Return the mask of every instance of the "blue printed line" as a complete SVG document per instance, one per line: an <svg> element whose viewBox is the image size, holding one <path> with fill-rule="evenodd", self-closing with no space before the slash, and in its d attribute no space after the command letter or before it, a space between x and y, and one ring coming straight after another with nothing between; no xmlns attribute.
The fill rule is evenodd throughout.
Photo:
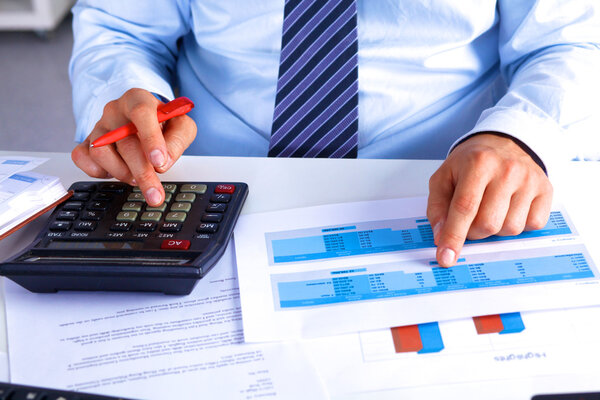
<svg viewBox="0 0 600 400"><path fill-rule="evenodd" d="M35 178L30 177L22 175L16 174L15 174L11 176L10 175L9 179L26 182L31 183L32 183L38 180Z"/></svg>
<svg viewBox="0 0 600 400"><path fill-rule="evenodd" d="M30 162L29 161L17 160L6 160L2 162L2 164L11 165L25 165Z"/></svg>

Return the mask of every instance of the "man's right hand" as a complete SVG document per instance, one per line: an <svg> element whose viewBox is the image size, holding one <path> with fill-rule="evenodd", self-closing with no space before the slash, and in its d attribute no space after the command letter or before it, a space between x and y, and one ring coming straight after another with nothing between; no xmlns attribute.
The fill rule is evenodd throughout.
<svg viewBox="0 0 600 400"><path fill-rule="evenodd" d="M157 108L160 102L154 95L144 89L130 89L122 97L106 104L101 118L85 141L76 146L71 154L74 163L91 177L100 178L114 177L129 184L139 186L148 204L152 206L159 206L164 200L165 194L157 173L166 172L192 142L196 135L196 125L192 119L185 115L170 119L161 126L157 119ZM90 148L90 143L104 134L130 122L136 126L138 133L127 137L112 145Z"/></svg>

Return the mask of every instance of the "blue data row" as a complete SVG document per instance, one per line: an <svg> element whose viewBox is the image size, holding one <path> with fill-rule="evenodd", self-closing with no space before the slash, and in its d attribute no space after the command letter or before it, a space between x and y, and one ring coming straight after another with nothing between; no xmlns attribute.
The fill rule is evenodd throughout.
<svg viewBox="0 0 600 400"><path fill-rule="evenodd" d="M267 234L267 242L272 263L279 263L326 259L332 258L434 247L433 233L427 218L407 218L401 219L348 224L343 226L309 229L292 232L280 232ZM525 232L516 236L494 236L480 240L466 241L467 244L542 237L569 234L573 233L560 211L553 211L546 226L539 230Z"/></svg>
<svg viewBox="0 0 600 400"><path fill-rule="evenodd" d="M290 274L275 279L280 308L291 308L396 297L439 292L544 282L591 278L595 276L583 252L521 259L462 264L449 268L432 267L429 271L409 273L399 270L385 272L348 274L340 276L329 270L330 277L298 281L289 281Z"/></svg>

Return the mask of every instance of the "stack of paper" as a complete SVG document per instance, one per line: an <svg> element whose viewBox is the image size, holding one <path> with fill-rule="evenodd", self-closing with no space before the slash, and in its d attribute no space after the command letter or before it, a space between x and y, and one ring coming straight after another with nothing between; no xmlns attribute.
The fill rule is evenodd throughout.
<svg viewBox="0 0 600 400"><path fill-rule="evenodd" d="M6 236L29 220L53 207L58 202L67 195L67 192L57 177L49 176L27 171L29 169L39 165L44 159L4 159L0 158L0 239Z"/></svg>
<svg viewBox="0 0 600 400"><path fill-rule="evenodd" d="M598 390L600 374L594 366L600 354L600 275L593 256L597 249L586 245L563 206L555 205L547 225L542 229L511 237L494 237L466 243L457 266L447 269L437 267L432 230L425 215L426 198L414 198L338 204L242 216L236 229L236 249L246 341L259 342L302 338L332 398L356 399L430 398L433 387L439 387L440 398L459 398L480 397L483 392L492 399L529 399L532 394L545 392Z"/></svg>

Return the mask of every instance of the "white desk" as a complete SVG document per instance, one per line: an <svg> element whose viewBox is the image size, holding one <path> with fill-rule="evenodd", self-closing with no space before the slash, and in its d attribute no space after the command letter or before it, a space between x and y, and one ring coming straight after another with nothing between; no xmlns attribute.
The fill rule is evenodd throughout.
<svg viewBox="0 0 600 400"><path fill-rule="evenodd" d="M163 180L220 181L243 181L249 184L250 194L242 213L249 213L330 203L426 195L428 191L428 178L442 162L437 161L379 160L322 160L209 157L183 157L169 172L163 175ZM600 198L600 163L582 163L572 162L557 170L552 178L556 195L563 199L576 226L588 226L579 232L586 237L598 237L591 227L600 225L597 203ZM22 155L51 158L37 170L46 174L60 176L65 187L78 180L89 180L87 176L73 165L67 153L18 153ZM44 219L40 219L0 242L0 260L15 253L31 241L34 234L41 229ZM571 377L563 384L564 390L590 389L586 377L576 378ZM482 383L469 388L456 387L452 390L463 390L468 394L485 393L491 390L493 383ZM4 315L0 315L0 351L7 351ZM435 388L414 390L411 395L416 397L433 395ZM539 383L525 381L517 383L530 391L539 391ZM590 250L598 265L600 261L596 247L600 249L600 241ZM0 156L13 155L17 153L0 151ZM600 391L600 381L594 389ZM585 220L586 224L578 223Z"/></svg>

